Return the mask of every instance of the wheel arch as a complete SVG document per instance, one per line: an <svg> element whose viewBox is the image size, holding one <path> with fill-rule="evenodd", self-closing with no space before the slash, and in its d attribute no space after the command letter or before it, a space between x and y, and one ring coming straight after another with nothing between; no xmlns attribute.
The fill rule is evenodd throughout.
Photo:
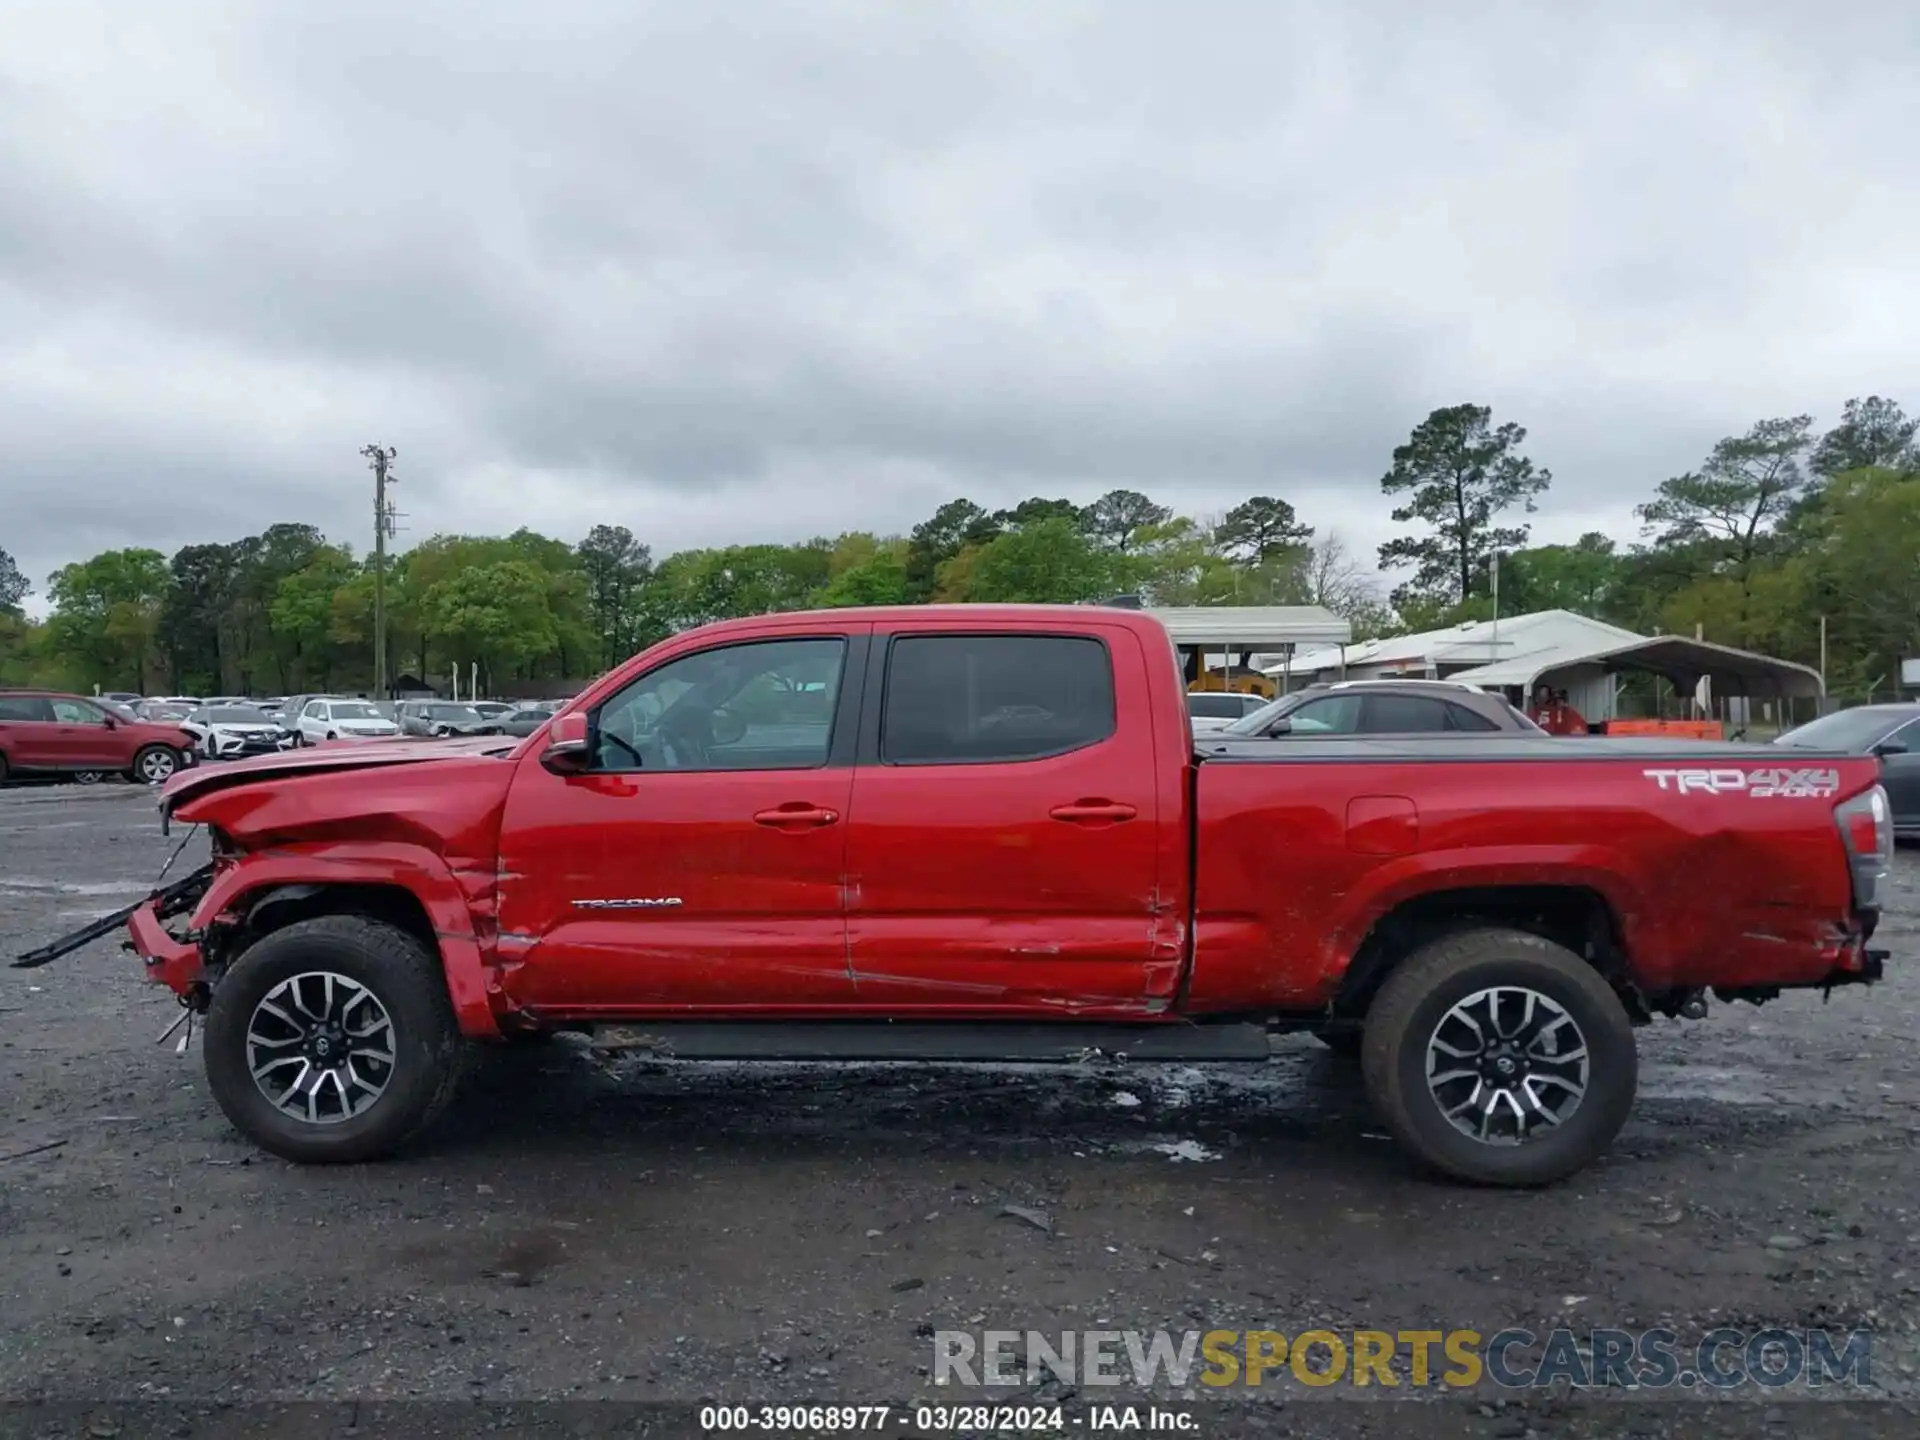
<svg viewBox="0 0 1920 1440"><path fill-rule="evenodd" d="M437 959L462 1032L470 1038L499 1038L500 1028L494 1005L493 971L475 933L475 919L468 896L440 858L408 847L404 864L392 853L378 858L337 853L318 864L315 856L263 853L247 856L219 876L196 906L189 924L202 935L203 958L214 966L229 963L256 940L301 920L332 914L351 914L388 923L417 940ZM332 873L315 879L317 868Z"/></svg>
<svg viewBox="0 0 1920 1440"><path fill-rule="evenodd" d="M242 896L236 909L243 915L247 945L299 921L334 914L348 914L389 924L421 942L431 954L445 958L430 916L418 896L401 884L364 882L346 883L297 882L265 885Z"/></svg>
<svg viewBox="0 0 1920 1440"><path fill-rule="evenodd" d="M1615 988L1635 1020L1647 1019L1647 1006L1633 979L1620 916L1606 896L1594 888L1576 884L1476 885L1425 892L1402 901L1377 919L1357 947L1329 1007L1334 1020L1356 1022L1363 1017L1386 978L1405 960L1425 945L1448 934L1476 928L1503 927L1538 935L1585 959Z"/></svg>

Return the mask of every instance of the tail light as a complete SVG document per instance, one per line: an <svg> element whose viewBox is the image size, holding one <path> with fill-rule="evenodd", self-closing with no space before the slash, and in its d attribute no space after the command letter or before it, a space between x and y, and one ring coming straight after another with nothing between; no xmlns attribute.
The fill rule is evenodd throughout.
<svg viewBox="0 0 1920 1440"><path fill-rule="evenodd" d="M1835 818L1849 856L1853 883L1854 901L1857 908L1878 908L1880 889L1892 869L1894 845L1890 806L1884 787L1876 785L1836 807Z"/></svg>

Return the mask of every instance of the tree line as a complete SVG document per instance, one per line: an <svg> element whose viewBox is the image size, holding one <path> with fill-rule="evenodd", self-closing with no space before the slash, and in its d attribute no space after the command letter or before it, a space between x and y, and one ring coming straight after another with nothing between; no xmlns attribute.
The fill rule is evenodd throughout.
<svg viewBox="0 0 1920 1440"><path fill-rule="evenodd" d="M901 536L857 531L790 544L747 544L656 555L627 525L599 524L575 544L524 528L506 536L436 535L387 561L388 672L432 678L477 664L485 684L586 678L674 631L724 617L812 607L976 601L1076 602L1131 592L1156 605L1321 604L1350 620L1359 639L1490 616L1496 570L1502 614L1563 607L1644 632L1674 631L1818 664L1824 615L1830 688L1841 692L1891 688L1900 658L1920 654L1920 426L1890 399L1850 399L1837 426L1818 434L1809 415L1765 419L1715 445L1694 470L1661 481L1629 537L1590 533L1571 544L1531 546L1528 520L1553 476L1525 453L1526 430L1472 404L1435 409L1394 452L1379 485L1401 532L1379 548L1378 568L1397 581L1386 594L1335 533L1306 522L1286 499L1255 495L1214 517L1185 516L1137 491L1117 489L1086 505L1039 496L998 511L955 498ZM21 609L31 587L10 556L0 549L0 683L194 693L366 690L372 684L373 584L370 558L302 523L282 523L235 542L111 550L63 567L47 578L48 618L34 622Z"/></svg>

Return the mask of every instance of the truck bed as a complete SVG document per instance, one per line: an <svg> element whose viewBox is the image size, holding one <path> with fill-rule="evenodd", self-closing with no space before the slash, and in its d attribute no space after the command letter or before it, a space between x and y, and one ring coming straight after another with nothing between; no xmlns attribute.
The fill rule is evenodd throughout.
<svg viewBox="0 0 1920 1440"><path fill-rule="evenodd" d="M1831 969L1852 919L1852 879L1834 816L1836 805L1876 783L1876 762L1744 743L1706 744L1650 738L1491 736L1208 740L1197 743L1192 802L1195 833L1193 962L1184 1008L1195 1014L1256 1001L1286 1012L1337 1003L1351 963L1382 921L1432 890L1485 891L1507 923L1526 923L1513 909L1537 899L1542 913L1577 916L1590 945L1626 956L1638 984L1654 993L1709 987L1816 983Z"/></svg>

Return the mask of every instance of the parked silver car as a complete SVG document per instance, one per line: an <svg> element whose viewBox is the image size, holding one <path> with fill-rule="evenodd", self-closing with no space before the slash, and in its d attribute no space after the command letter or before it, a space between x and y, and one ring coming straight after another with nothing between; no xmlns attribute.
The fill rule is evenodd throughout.
<svg viewBox="0 0 1920 1440"><path fill-rule="evenodd" d="M502 730L499 721L490 719L470 705L443 701L405 701L397 707L401 732L408 735L437 737L499 734Z"/></svg>

